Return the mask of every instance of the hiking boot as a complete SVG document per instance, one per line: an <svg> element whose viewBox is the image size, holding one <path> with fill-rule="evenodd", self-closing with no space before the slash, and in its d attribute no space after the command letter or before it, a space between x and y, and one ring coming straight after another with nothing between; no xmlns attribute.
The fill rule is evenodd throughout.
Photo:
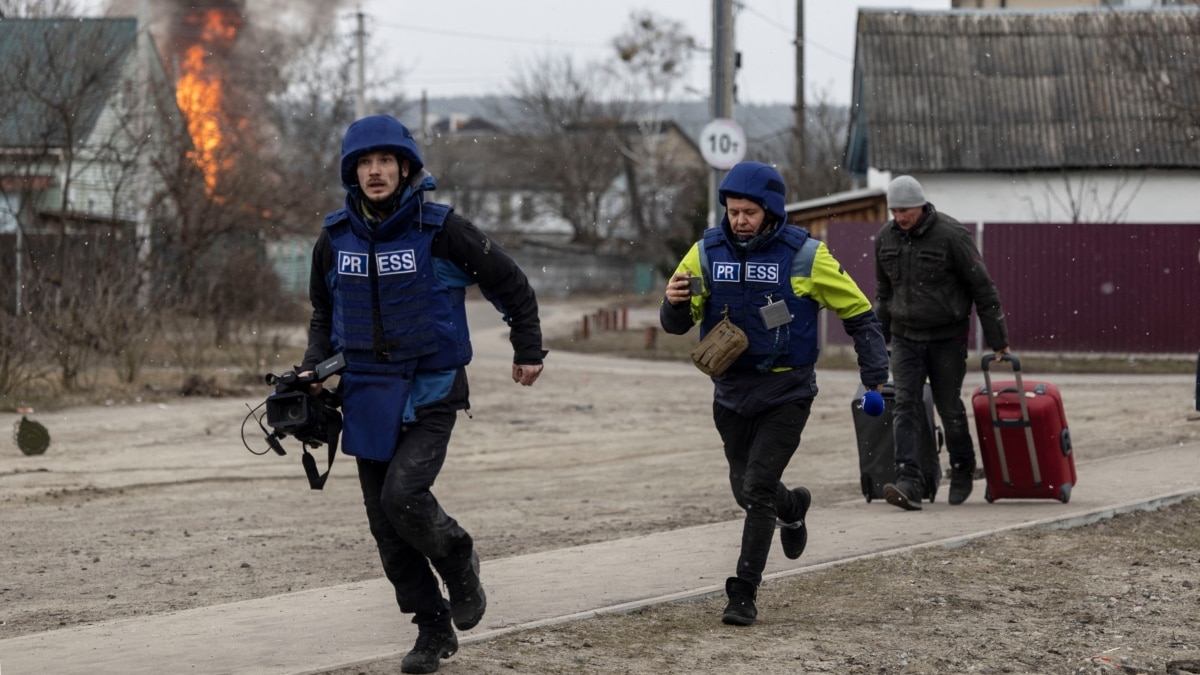
<svg viewBox="0 0 1200 675"><path fill-rule="evenodd" d="M900 475L894 483L886 484L883 489L883 494L887 502L891 504L906 510L922 510L921 497L923 490L923 485L919 476Z"/></svg>
<svg viewBox="0 0 1200 675"><path fill-rule="evenodd" d="M469 565L460 573L444 580L448 592L454 626L460 630L468 630L476 626L482 618L486 609L486 596L479 577L480 566L479 557L473 549L470 554Z"/></svg>
<svg viewBox="0 0 1200 675"><path fill-rule="evenodd" d="M959 469L955 468L951 470L949 494L948 500L950 505L959 505L966 501L972 491L975 472L974 468L967 468Z"/></svg>
<svg viewBox="0 0 1200 675"><path fill-rule="evenodd" d="M811 494L809 490L803 487L798 487L791 490L800 505L798 512L799 516L794 522L780 523L780 540L785 556L789 559L799 559L806 547L808 533L804 519L811 504Z"/></svg>
<svg viewBox="0 0 1200 675"><path fill-rule="evenodd" d="M401 665L401 672L415 674L436 672L439 668L440 660L448 658L456 653L458 646L458 641L454 631L448 628L430 630L420 629L414 648L403 659Z"/></svg>
<svg viewBox="0 0 1200 675"><path fill-rule="evenodd" d="M757 614L755 602L757 587L751 583L735 577L729 577L726 583L726 590L728 598L728 602L722 615L722 622L729 625L749 626L755 621Z"/></svg>

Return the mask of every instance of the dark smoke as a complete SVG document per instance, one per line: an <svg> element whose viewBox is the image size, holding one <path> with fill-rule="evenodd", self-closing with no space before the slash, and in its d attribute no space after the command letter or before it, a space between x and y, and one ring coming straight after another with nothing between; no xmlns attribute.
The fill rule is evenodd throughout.
<svg viewBox="0 0 1200 675"><path fill-rule="evenodd" d="M154 0L148 3L148 24L158 46L169 61L199 39L193 18L208 10L223 10L240 19L241 27L247 28L252 32L271 33L285 40L291 36L309 36L336 29L339 13L348 0L309 0L298 2L291 0ZM109 0L106 14L110 16L137 16L140 0Z"/></svg>

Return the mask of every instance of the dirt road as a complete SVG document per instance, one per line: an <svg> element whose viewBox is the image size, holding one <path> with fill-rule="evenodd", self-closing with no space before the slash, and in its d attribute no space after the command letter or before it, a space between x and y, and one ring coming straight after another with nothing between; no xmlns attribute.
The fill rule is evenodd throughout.
<svg viewBox="0 0 1200 675"><path fill-rule="evenodd" d="M309 490L294 443L285 457L247 453L239 435L248 406L260 403L265 391L248 398L184 399L165 404L74 409L35 416L51 431L52 445L42 457L24 457L7 438L0 442L0 639L80 624L228 602L379 577L379 562L366 526L352 462L341 456L324 491ZM741 517L726 485L724 461L711 422L711 386L706 377L685 363L620 360L558 351L550 355L544 375L532 389L511 383L505 330L491 307L475 307L472 314L477 356L470 368L472 417L460 416L446 467L435 490L442 502L474 535L482 557L497 558ZM1200 422L1189 421L1193 382L1188 376L1055 375L1064 395L1075 445L1081 456L1099 457L1200 440ZM849 408L858 377L849 371L819 371L821 391L800 448L785 480L810 487L817 501L861 499ZM566 331L587 308L553 301L544 308L546 331ZM246 430L252 448L266 450L255 426ZM8 429L19 416L0 413L0 428ZM634 316L633 329L653 317ZM967 388L982 382L972 373Z"/></svg>

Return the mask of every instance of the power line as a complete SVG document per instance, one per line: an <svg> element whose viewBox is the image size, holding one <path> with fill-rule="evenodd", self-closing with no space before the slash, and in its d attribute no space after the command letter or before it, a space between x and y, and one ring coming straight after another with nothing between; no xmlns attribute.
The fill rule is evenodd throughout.
<svg viewBox="0 0 1200 675"><path fill-rule="evenodd" d="M790 43L795 43L794 31L784 27L766 15L744 3L737 3L736 8L754 15L770 26L779 30L788 35ZM852 59L811 39L805 39L805 45L813 47L835 58L847 63L853 63Z"/></svg>
<svg viewBox="0 0 1200 675"><path fill-rule="evenodd" d="M569 49L577 48L598 49L613 49L612 44L561 42L563 41L527 39L500 35L470 32L435 27L394 23L384 21L374 20L374 24L403 31L429 33L465 38L487 41Z"/></svg>

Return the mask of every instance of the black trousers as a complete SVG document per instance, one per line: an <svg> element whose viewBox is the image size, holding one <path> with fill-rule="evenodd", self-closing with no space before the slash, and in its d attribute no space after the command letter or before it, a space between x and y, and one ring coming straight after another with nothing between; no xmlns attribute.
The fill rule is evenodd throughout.
<svg viewBox="0 0 1200 675"><path fill-rule="evenodd" d="M729 481L735 500L746 513L736 576L756 586L760 583L775 532L777 518L791 523L799 518L799 505L781 478L799 444L802 432L809 417L812 399L804 399L773 408L753 417L746 417L715 403L713 409L714 422L723 442L729 470Z"/></svg>
<svg viewBox="0 0 1200 675"><path fill-rule="evenodd" d="M469 534L441 508L431 489L443 465L457 412L448 406L432 406L423 410L419 421L403 428L394 456L387 462L358 459L358 472L370 530L376 542L385 574L394 587L401 612L415 614L412 621L422 627L439 628L450 626L450 609L431 566L444 578L452 566L465 564L461 551L469 553L472 543Z"/></svg>
<svg viewBox="0 0 1200 675"><path fill-rule="evenodd" d="M960 392L966 372L967 340L963 338L934 341L915 341L893 336L891 347L891 366L895 387L894 438L897 472L920 475L918 452L922 425L927 424L923 392L925 381L929 382L935 407L941 421L950 463L953 468L975 470L974 446Z"/></svg>

